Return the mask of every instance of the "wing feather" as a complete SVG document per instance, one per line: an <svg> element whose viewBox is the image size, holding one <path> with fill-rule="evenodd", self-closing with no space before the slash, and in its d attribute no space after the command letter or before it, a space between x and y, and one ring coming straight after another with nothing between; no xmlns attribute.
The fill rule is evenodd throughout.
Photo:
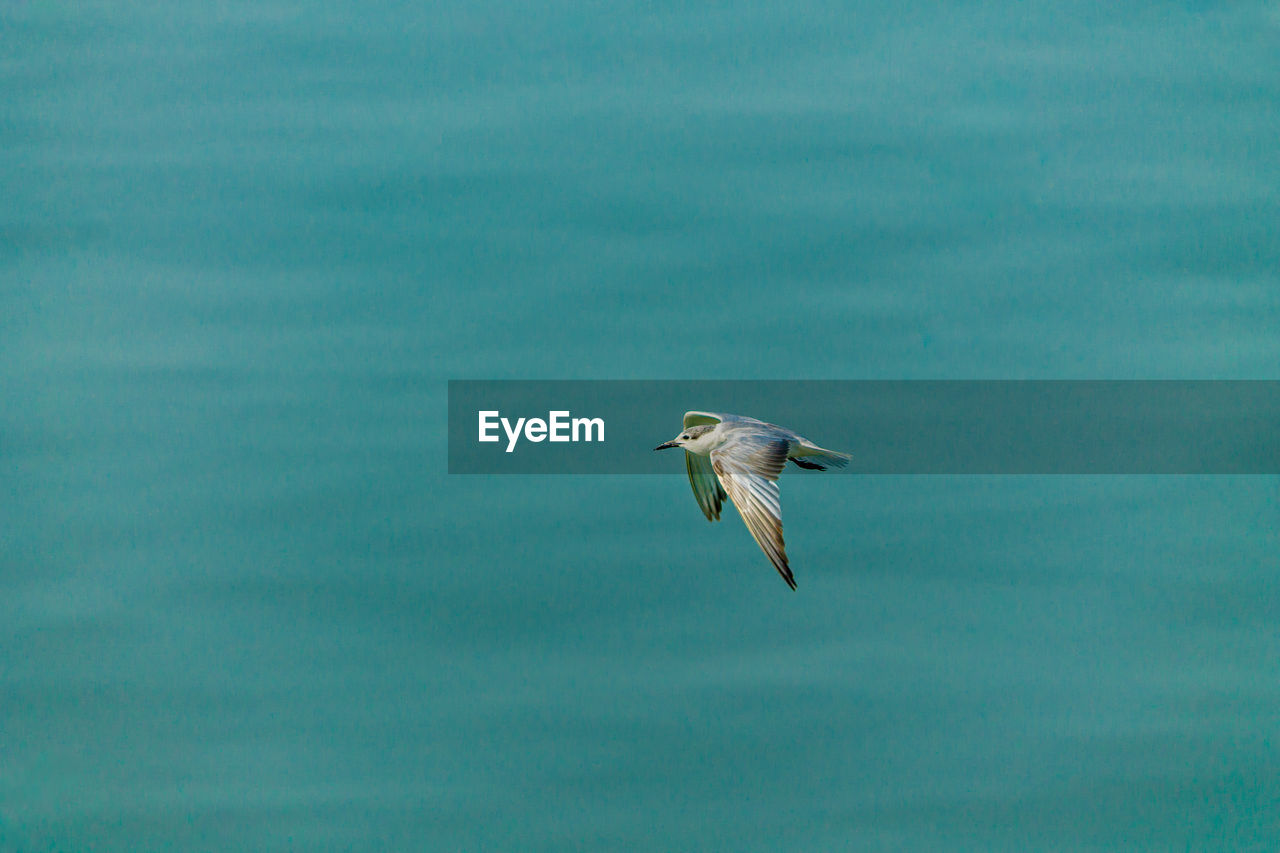
<svg viewBox="0 0 1280 853"><path fill-rule="evenodd" d="M718 521L720 517L722 502L726 494L712 467L708 457L685 451L686 468L695 498L700 508L709 521Z"/></svg>
<svg viewBox="0 0 1280 853"><path fill-rule="evenodd" d="M787 440L757 434L743 434L710 453L711 465L754 539L789 586L795 590L796 584L788 563L783 540L779 490L776 480L786 462L788 446Z"/></svg>

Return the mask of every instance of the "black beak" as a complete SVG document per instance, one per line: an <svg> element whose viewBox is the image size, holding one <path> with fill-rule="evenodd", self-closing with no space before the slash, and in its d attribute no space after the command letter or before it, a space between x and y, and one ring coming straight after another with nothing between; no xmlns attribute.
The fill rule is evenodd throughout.
<svg viewBox="0 0 1280 853"><path fill-rule="evenodd" d="M674 441L668 441L654 448L655 451L680 446Z"/></svg>

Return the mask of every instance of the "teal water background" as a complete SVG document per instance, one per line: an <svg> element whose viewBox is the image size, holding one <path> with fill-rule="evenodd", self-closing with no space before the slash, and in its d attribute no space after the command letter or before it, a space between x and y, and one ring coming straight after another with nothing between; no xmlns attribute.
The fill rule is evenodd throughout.
<svg viewBox="0 0 1280 853"><path fill-rule="evenodd" d="M9 3L0 12L0 500L0 850L78 850L1275 849L1280 846L1280 483L1273 477L784 477L787 537L800 591L787 591L735 517L707 525L682 477L447 477L447 379L982 379L1280 378L1280 13L1274 3L471 3Z"/></svg>

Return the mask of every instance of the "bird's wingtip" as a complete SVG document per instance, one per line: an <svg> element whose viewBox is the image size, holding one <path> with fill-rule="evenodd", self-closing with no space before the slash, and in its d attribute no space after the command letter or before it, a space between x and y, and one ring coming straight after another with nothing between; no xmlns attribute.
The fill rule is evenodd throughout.
<svg viewBox="0 0 1280 853"><path fill-rule="evenodd" d="M793 592L797 590L797 584L793 574L790 570L788 565L784 567L778 567L780 575Z"/></svg>

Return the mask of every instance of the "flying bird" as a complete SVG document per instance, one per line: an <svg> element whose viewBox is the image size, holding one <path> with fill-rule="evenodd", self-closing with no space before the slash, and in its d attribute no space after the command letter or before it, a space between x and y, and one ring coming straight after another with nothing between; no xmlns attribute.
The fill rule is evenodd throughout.
<svg viewBox="0 0 1280 853"><path fill-rule="evenodd" d="M691 411L684 414L683 430L677 437L658 446L655 450L684 447L687 472L696 501L709 521L719 521L723 498L731 499L751 534L787 584L794 590L796 585L785 551L777 479L788 459L801 468L820 470L847 465L850 455L822 448L791 430L748 417L730 414Z"/></svg>

